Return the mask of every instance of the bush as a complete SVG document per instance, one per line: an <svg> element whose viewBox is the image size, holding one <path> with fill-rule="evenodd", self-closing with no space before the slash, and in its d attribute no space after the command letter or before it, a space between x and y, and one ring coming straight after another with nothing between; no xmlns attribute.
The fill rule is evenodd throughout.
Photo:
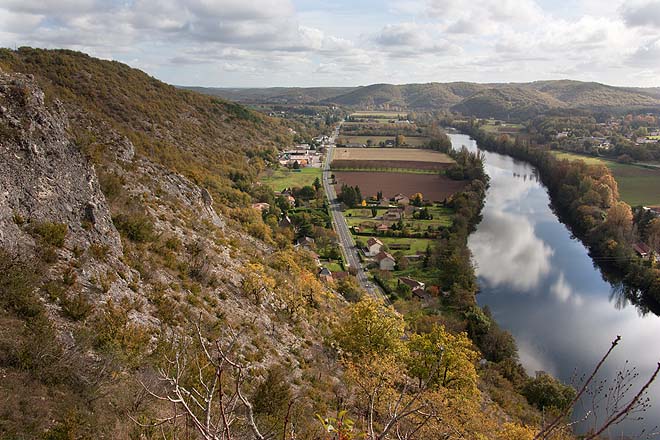
<svg viewBox="0 0 660 440"><path fill-rule="evenodd" d="M46 244L59 248L63 247L68 231L67 225L62 223L46 222L33 223L28 229L29 234Z"/></svg>
<svg viewBox="0 0 660 440"><path fill-rule="evenodd" d="M43 312L43 307L41 303L34 292L37 281L36 270L30 269L29 265L13 258L3 250L0 250L0 304L3 309L10 311L23 318L33 318L39 315Z"/></svg>
<svg viewBox="0 0 660 440"><path fill-rule="evenodd" d="M563 384L548 374L542 373L535 378L530 380L523 388L522 393L527 399L529 403L535 406L539 409L550 409L563 410L570 404L576 393L572 387Z"/></svg>
<svg viewBox="0 0 660 440"><path fill-rule="evenodd" d="M149 217L143 214L135 214L131 215L125 214L120 214L113 217L113 223L117 229L132 241L137 242L146 242L154 240L154 227Z"/></svg>

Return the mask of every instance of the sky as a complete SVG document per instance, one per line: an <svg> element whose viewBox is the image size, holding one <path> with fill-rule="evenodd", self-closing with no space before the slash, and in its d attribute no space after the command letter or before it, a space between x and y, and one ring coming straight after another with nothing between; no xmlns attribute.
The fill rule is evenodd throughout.
<svg viewBox="0 0 660 440"><path fill-rule="evenodd" d="M224 87L321 86L353 86L377 83L415 83L461 81L488 82L521 82L551 79L572 79L630 86L660 86L660 0L470 0L327 0L323 1L301 0L0 0L0 46L13 48L23 46L76 49L97 57L125 62L171 84Z"/></svg>

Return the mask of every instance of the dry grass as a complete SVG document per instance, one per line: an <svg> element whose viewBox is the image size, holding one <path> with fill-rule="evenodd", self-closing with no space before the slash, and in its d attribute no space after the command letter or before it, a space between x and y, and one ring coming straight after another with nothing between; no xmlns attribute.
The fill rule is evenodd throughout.
<svg viewBox="0 0 660 440"><path fill-rule="evenodd" d="M333 160L380 161L411 161L422 162L445 163L453 163L453 160L446 154L428 150L401 148L337 148L334 153Z"/></svg>

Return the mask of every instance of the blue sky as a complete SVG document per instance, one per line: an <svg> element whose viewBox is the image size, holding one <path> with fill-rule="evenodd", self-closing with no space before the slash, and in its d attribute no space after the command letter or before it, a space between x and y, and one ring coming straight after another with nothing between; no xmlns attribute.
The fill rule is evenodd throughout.
<svg viewBox="0 0 660 440"><path fill-rule="evenodd" d="M7 47L26 45L80 50L97 57L120 60L173 84L233 87L300 86L353 86L380 82L399 83L440 81L513 82L566 78L620 85L660 86L660 0L609 1L595 0L471 0L330 1L287 0L0 0L0 44Z"/></svg>

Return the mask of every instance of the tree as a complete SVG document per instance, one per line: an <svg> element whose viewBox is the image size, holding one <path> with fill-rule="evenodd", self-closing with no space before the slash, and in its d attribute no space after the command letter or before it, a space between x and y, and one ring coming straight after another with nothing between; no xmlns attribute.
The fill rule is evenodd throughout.
<svg viewBox="0 0 660 440"><path fill-rule="evenodd" d="M404 136L401 134L397 134L395 138L395 143L397 147L403 146L406 144L406 140Z"/></svg>
<svg viewBox="0 0 660 440"><path fill-rule="evenodd" d="M321 184L319 177L316 177L313 183L313 186L317 192L319 191L322 185Z"/></svg>
<svg viewBox="0 0 660 440"><path fill-rule="evenodd" d="M343 295L345 299L352 302L356 302L361 299L363 294L361 289L355 277L351 276L347 276L337 281L337 291Z"/></svg>
<svg viewBox="0 0 660 440"><path fill-rule="evenodd" d="M292 168L296 170L300 169L300 163L298 161L294 161L293 166L292 164Z"/></svg>
<svg viewBox="0 0 660 440"><path fill-rule="evenodd" d="M546 373L541 373L534 378L528 380L527 384L523 387L522 393L532 405L536 406L539 410L549 410L554 411L561 410L565 410L570 403L574 399L576 392L572 387L564 385L559 381Z"/></svg>
<svg viewBox="0 0 660 440"><path fill-rule="evenodd" d="M428 379L436 385L459 392L464 396L474 397L478 392L476 387L477 381L477 373L474 365L480 355L472 349L472 342L465 333L453 334L447 332L443 326L434 326L431 332L422 335L416 334L412 335L408 343L409 356L408 361L408 369L410 374L419 380Z"/></svg>
<svg viewBox="0 0 660 440"><path fill-rule="evenodd" d="M370 297L365 296L362 300L352 306L350 312L340 323L335 332L335 339L346 354L354 358L364 357L368 359L371 356L383 353L401 354L405 348L402 339L404 334L405 324L403 317L390 306L386 306Z"/></svg>

